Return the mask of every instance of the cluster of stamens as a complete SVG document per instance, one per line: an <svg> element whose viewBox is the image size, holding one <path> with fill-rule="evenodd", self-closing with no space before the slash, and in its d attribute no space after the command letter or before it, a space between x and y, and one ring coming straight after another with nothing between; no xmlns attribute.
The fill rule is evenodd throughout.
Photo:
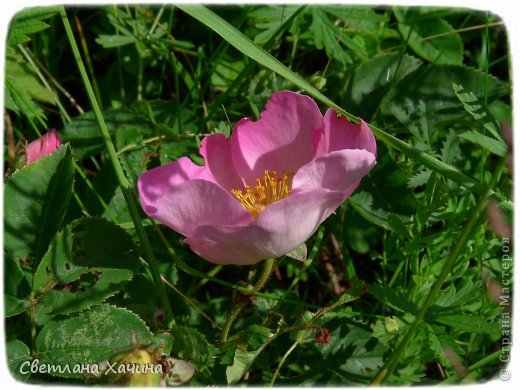
<svg viewBox="0 0 520 390"><path fill-rule="evenodd" d="M283 171L281 177L278 177L277 170L270 172L266 170L263 177L256 179L257 185L253 186L247 185L245 187L245 191L238 189L231 189L231 192L252 215L256 219L267 206L279 200L286 198L290 193L292 189L292 182L294 174Z"/></svg>

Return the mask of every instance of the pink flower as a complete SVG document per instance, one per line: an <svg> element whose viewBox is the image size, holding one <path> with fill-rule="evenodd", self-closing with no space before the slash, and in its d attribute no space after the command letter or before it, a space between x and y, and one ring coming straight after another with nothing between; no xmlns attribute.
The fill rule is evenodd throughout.
<svg viewBox="0 0 520 390"><path fill-rule="evenodd" d="M27 164L30 164L41 158L50 154L59 148L62 143L58 133L55 129L52 129L39 138L30 143L25 147L25 151L27 158Z"/></svg>
<svg viewBox="0 0 520 390"><path fill-rule="evenodd" d="M259 120L255 122L248 118L239 120L230 139L221 134L213 134L203 139L199 150L205 161L205 166L198 166L186 157L151 170L140 176L138 186L142 207L148 215L187 237L185 241L195 253L209 261L220 264L252 264L268 258L277 258L291 251L307 240L324 220L334 212L350 195L375 164L376 156L375 138L364 121L357 125L350 123L330 108L323 117L312 98L288 91L273 93Z"/></svg>

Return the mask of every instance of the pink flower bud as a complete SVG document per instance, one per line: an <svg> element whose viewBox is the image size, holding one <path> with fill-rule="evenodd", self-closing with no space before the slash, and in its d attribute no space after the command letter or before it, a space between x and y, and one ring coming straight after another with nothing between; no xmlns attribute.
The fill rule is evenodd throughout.
<svg viewBox="0 0 520 390"><path fill-rule="evenodd" d="M26 146L25 151L27 158L27 164L30 164L41 158L50 154L59 148L62 143L58 133L55 129L51 129L51 130L39 138L30 143Z"/></svg>

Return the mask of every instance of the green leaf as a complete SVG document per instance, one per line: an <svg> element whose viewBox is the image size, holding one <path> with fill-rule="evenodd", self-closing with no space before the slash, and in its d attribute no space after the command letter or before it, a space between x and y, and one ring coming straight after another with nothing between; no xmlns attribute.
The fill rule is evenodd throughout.
<svg viewBox="0 0 520 390"><path fill-rule="evenodd" d="M58 13L61 6L52 6L50 7L38 7L26 8L16 14L10 23L7 41L7 44L13 46L24 43L30 40L29 35L30 35L43 30L50 26L42 21L51 17Z"/></svg>
<svg viewBox="0 0 520 390"><path fill-rule="evenodd" d="M404 40L408 40L408 44L418 55L432 63L462 65L463 55L463 47L461 38L451 26L449 23L437 16L430 16L425 12L419 9L411 9L395 8L394 13L399 22L398 27L401 34Z"/></svg>
<svg viewBox="0 0 520 390"><path fill-rule="evenodd" d="M470 142L478 145L482 147L492 153L499 156L504 156L507 152L508 148L504 141L500 141L494 138L489 137L480 133L476 131L467 131L460 134L459 137Z"/></svg>
<svg viewBox="0 0 520 390"><path fill-rule="evenodd" d="M43 255L47 249L51 240L59 229L68 206L73 186L73 175L72 154L69 145L62 145L57 151L30 164L23 168L6 181L4 189L4 203L9 206L4 209L4 248L12 259L25 259L29 256L30 261L36 263Z"/></svg>
<svg viewBox="0 0 520 390"><path fill-rule="evenodd" d="M14 377L18 380L24 382L30 377L30 373L24 373L30 370L26 363L22 368L22 364L31 360L31 353L27 345L23 342L17 339L11 339L6 342L7 362L9 370Z"/></svg>
<svg viewBox="0 0 520 390"><path fill-rule="evenodd" d="M29 304L30 287L29 283L25 278L18 259L13 259L6 255L4 257L4 316L7 317L13 316L23 312L28 308Z"/></svg>
<svg viewBox="0 0 520 390"><path fill-rule="evenodd" d="M451 128L443 144L441 155L441 160L448 164L452 164L461 158L461 152L459 146L459 140L458 135L456 131Z"/></svg>
<svg viewBox="0 0 520 390"><path fill-rule="evenodd" d="M407 313L414 314L414 315L418 313L418 307L400 292L394 289L389 287L384 287L379 285L373 284L368 289L369 294L370 294L383 303L397 310Z"/></svg>
<svg viewBox="0 0 520 390"><path fill-rule="evenodd" d="M336 318L326 324L331 336L330 342L318 347L321 354L321 359L311 359L308 363L315 372L324 372L331 376L338 372L344 374L353 374L358 376L356 382L359 383L361 379L368 377L372 378L377 369L383 365L383 358L388 348L382 344L367 330L360 324L348 322L341 318Z"/></svg>
<svg viewBox="0 0 520 390"><path fill-rule="evenodd" d="M213 366L215 357L218 352L218 349L208 342L204 336L196 330L192 328L175 325L170 330L172 335L174 338L172 350L176 354L182 359L190 362L198 366L199 369L202 369Z"/></svg>
<svg viewBox="0 0 520 390"><path fill-rule="evenodd" d="M360 64L355 70L349 81L347 92L347 98L348 106L351 112L358 115L366 120L370 120L378 108L381 101L388 92L391 86L405 76L416 69L421 65L421 61L414 57L405 54L401 56L399 53L387 53L376 57L367 62Z"/></svg>
<svg viewBox="0 0 520 390"><path fill-rule="evenodd" d="M171 368L170 369L165 377L166 383L170 386L177 386L188 382L193 376L196 370L196 366L192 364L179 359L172 358L168 357L167 360Z"/></svg>
<svg viewBox="0 0 520 390"><path fill-rule="evenodd" d="M101 153L104 149L105 145L100 133L94 113L92 111L77 117L64 126L64 130L59 133L63 141L70 142L74 150L76 160L82 160L88 157ZM148 133L152 125L144 116L128 110L108 110L102 113L110 134L113 136L118 128L120 131L127 130L136 129L144 134Z"/></svg>
<svg viewBox="0 0 520 390"><path fill-rule="evenodd" d="M19 85L17 79L8 77L5 77L5 86L4 90L5 96L5 104L6 108L13 111L18 114L23 114L29 121L35 125L33 119L37 120L39 124L46 127L45 116L43 110L33 100L28 92Z"/></svg>
<svg viewBox="0 0 520 390"><path fill-rule="evenodd" d="M378 161L376 165L369 175L362 179L361 183L355 192L350 198L350 202L356 210L367 220L379 226L389 229L392 228L387 218L391 215L398 216L404 218L415 213L417 206L417 202L407 185L407 179L398 166L391 158L388 153L382 154L381 147L379 151Z"/></svg>
<svg viewBox="0 0 520 390"><path fill-rule="evenodd" d="M111 48L118 47L133 43L137 40L133 36L119 35L103 35L103 34L94 40L99 44L105 48Z"/></svg>
<svg viewBox="0 0 520 390"><path fill-rule="evenodd" d="M429 125L433 128L436 124L449 123L465 116L466 112L461 108L459 100L453 91L452 83L464 85L467 89L473 91L478 98L482 98L485 94L486 75L478 70L463 66L449 65L428 65L419 68L404 77L394 85L382 101L378 117L387 122L393 117L398 117L401 112L406 111L411 120L418 121L424 115L420 108L421 103L434 122ZM488 75L487 88L488 101L492 101L505 91L505 85L495 77ZM404 126L410 125L404 122Z"/></svg>
<svg viewBox="0 0 520 390"><path fill-rule="evenodd" d="M45 320L47 315L68 314L72 312L84 310L103 301L120 290L123 284L132 279L135 270L139 265L138 254L132 239L124 230L110 222L100 218L85 218L73 222L57 235L35 273L33 284L33 291L37 300L37 319Z"/></svg>
<svg viewBox="0 0 520 390"><path fill-rule="evenodd" d="M147 170L147 164L150 158L151 150L147 145L143 143L145 132L143 129L135 127L130 127L126 128L118 128L115 133L116 142L115 143L116 148L120 151L124 148L127 150L119 153L119 158L123 167L126 172L128 177L132 183L136 183L139 176Z"/></svg>
<svg viewBox="0 0 520 390"><path fill-rule="evenodd" d="M340 44L339 39L342 33L341 29L331 22L328 16L324 11L317 7L310 7L309 9L312 16L312 23L310 27L314 41L315 46L319 49L325 49L326 53L329 58L337 60L342 66L344 66L353 62L350 56Z"/></svg>
<svg viewBox="0 0 520 390"><path fill-rule="evenodd" d="M8 54L6 60L5 68L6 76L12 80L16 80L15 82L17 86L32 98L38 101L54 105L55 101L53 93L48 89L42 85L36 74L21 57L13 54Z"/></svg>
<svg viewBox="0 0 520 390"><path fill-rule="evenodd" d="M481 102L477 96L472 92L465 92L464 86L453 83L453 89L459 101L463 104L464 108L482 127L488 131L498 140L503 142L499 134L501 132L498 124L489 111Z"/></svg>
<svg viewBox="0 0 520 390"><path fill-rule="evenodd" d="M242 378L246 371L250 368L252 364L259 354L263 349L263 347L255 351L249 351L239 348L237 348L234 355L233 364L226 368L226 378L228 384L235 384Z"/></svg>
<svg viewBox="0 0 520 390"><path fill-rule="evenodd" d="M265 44L278 34L282 25L295 16L300 10L300 6L294 5L270 5L268 6L258 7L248 14L248 17L252 18L254 24L257 29L262 31L254 36L254 43L261 45Z"/></svg>
<svg viewBox="0 0 520 390"><path fill-rule="evenodd" d="M66 365L72 366L76 364L97 364L109 359L117 354L150 344L154 337L144 322L135 314L125 309L105 304L93 308L73 317L47 322L36 338L36 351L35 356L40 360L40 364ZM83 374L71 372L60 373L54 372L56 376L81 378Z"/></svg>
<svg viewBox="0 0 520 390"><path fill-rule="evenodd" d="M287 252L286 256L294 259L300 261L305 262L307 258L307 247L305 243L302 243L302 244L288 253Z"/></svg>
<svg viewBox="0 0 520 390"><path fill-rule="evenodd" d="M434 321L447 326L467 332L481 334L489 334L498 335L501 333L500 322L496 321L491 322L486 318L482 316L469 314L455 314L451 315L440 315L435 317Z"/></svg>

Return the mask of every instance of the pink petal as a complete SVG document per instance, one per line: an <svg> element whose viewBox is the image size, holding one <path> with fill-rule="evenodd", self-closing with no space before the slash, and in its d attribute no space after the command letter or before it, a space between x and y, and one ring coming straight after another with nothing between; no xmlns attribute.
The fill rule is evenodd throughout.
<svg viewBox="0 0 520 390"><path fill-rule="evenodd" d="M343 116L339 117L333 109L328 109L324 117L324 125L323 130L314 136L313 141L315 145L315 156L319 156L334 151L344 149L364 149L376 155L377 149L375 139L367 124L360 118L361 123L358 125L351 123Z"/></svg>
<svg viewBox="0 0 520 390"><path fill-rule="evenodd" d="M148 215L185 236L189 236L197 227L205 225L248 225L254 220L250 213L229 193L213 182L205 180L196 179L172 186L160 197L156 199L152 207L148 206L145 210Z"/></svg>
<svg viewBox="0 0 520 390"><path fill-rule="evenodd" d="M62 145L61 140L58 133L55 129L52 129L39 138L28 144L25 149L26 154L27 158L27 164L30 164L43 157L50 154L56 150Z"/></svg>
<svg viewBox="0 0 520 390"><path fill-rule="evenodd" d="M244 181L249 184L255 184L255 179L263 176L265 170L295 172L303 165L311 160L313 152L313 133L321 128L323 124L323 118L316 104L310 97L287 91L273 93L259 119L255 122L248 118L240 120L237 124L231 137L233 157L237 171Z"/></svg>
<svg viewBox="0 0 520 390"><path fill-rule="evenodd" d="M200 152L205 160L205 165L215 179L218 184L226 190L237 189L243 189L243 183L235 169L232 157L231 148L231 140L227 138L222 134L213 134L204 138L200 146Z"/></svg>
<svg viewBox="0 0 520 390"><path fill-rule="evenodd" d="M371 170L375 164L375 155L369 151L357 149L346 149L332 152L319 157L300 168L293 179L293 192L312 189L325 188L334 191L339 191L345 193L349 189ZM351 192L358 186L355 185Z"/></svg>
<svg viewBox="0 0 520 390"><path fill-rule="evenodd" d="M304 191L274 203L265 210L254 223L247 226L202 226L196 229L185 241L195 253L209 261L219 264L237 264L242 265L253 264L268 258L277 258L291 251L307 240L315 232L318 227L342 202L343 194L325 189Z"/></svg>
<svg viewBox="0 0 520 390"><path fill-rule="evenodd" d="M214 181L214 179L204 166L199 166L195 164L187 157L183 157L178 160L168 164L157 167L146 172L141 175L138 180L138 189L141 203L145 212L149 215L155 214L157 208L155 203L172 187L193 179L202 179Z"/></svg>

